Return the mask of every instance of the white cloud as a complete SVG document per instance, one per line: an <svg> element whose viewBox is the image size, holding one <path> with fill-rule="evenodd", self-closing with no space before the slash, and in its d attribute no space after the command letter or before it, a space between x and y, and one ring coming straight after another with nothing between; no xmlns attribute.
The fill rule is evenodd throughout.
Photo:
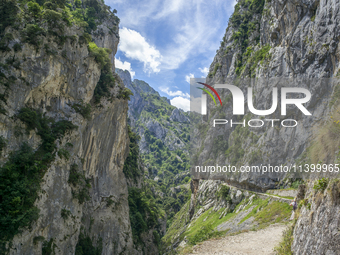
<svg viewBox="0 0 340 255"><path fill-rule="evenodd" d="M183 9L182 7L178 12L168 16L167 18L176 29L172 37L173 38L162 52L163 57L162 68L167 69L176 69L192 55L196 56L200 54L212 51L214 52L218 47L219 40L216 40L216 34L224 21L220 11L216 12L217 5L224 6L219 0L208 3L205 1L199 1L187 0Z"/></svg>
<svg viewBox="0 0 340 255"><path fill-rule="evenodd" d="M134 30L129 29L125 28L120 29L120 39L119 50L125 53L126 57L137 60L144 63L144 71L149 73L154 72L156 73L160 71L159 66L161 62L162 57L159 51L153 46L151 46L141 34Z"/></svg>
<svg viewBox="0 0 340 255"><path fill-rule="evenodd" d="M129 71L129 72L131 76L132 81L133 79L133 78L135 74L136 73L132 70L131 65L132 64L126 61L122 62L119 57L119 59L117 59L115 57L115 68L119 68L120 69Z"/></svg>
<svg viewBox="0 0 340 255"><path fill-rule="evenodd" d="M190 78L194 78L194 74L193 74L189 73L191 74L185 76L185 80L190 84Z"/></svg>
<svg viewBox="0 0 340 255"><path fill-rule="evenodd" d="M176 91L170 91L168 87L164 88L160 88L161 91L167 94L167 95L172 97L177 96L185 98L190 98L190 95L187 93L183 93L183 92L178 90Z"/></svg>
<svg viewBox="0 0 340 255"><path fill-rule="evenodd" d="M159 55L155 55L154 61L148 61L144 62L141 57L137 59L143 62L148 63L157 62L153 67L156 70L172 70L176 69L191 56L196 56L202 54L215 54L215 50L219 47L219 43L224 33L227 23L227 18L226 14L230 14L234 9L234 5L238 2L235 0L214 0L210 1L196 0L170 0L166 1L156 0L142 0L138 1L128 0L106 0L106 3L110 4L118 10L118 15L121 20L121 25L130 29L124 28L120 31L122 45L126 39L124 34L131 30L139 35L132 38L135 44L140 44L139 39L146 40L135 30L144 32L158 43L158 38L164 37L163 43L158 45L156 50ZM121 44L120 49L124 48ZM153 32L149 33L150 29ZM149 47L153 47L148 44Z"/></svg>
<svg viewBox="0 0 340 255"><path fill-rule="evenodd" d="M188 98L184 98L179 96L177 97L176 97L170 100L171 104L172 105L182 109L185 111L189 111L190 109L190 100Z"/></svg>
<svg viewBox="0 0 340 255"><path fill-rule="evenodd" d="M167 0L169 1L164 1L163 9L158 13L157 14L154 18L157 19L163 18L176 13L182 9L184 5L187 0Z"/></svg>
<svg viewBox="0 0 340 255"><path fill-rule="evenodd" d="M207 76L209 72L209 68L207 67L203 67L205 68L200 68L198 69L202 72L205 77Z"/></svg>

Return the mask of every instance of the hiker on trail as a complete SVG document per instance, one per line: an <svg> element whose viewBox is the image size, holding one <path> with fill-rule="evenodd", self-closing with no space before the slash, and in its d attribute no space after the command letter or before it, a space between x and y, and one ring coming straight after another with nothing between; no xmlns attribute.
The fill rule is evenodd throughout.
<svg viewBox="0 0 340 255"><path fill-rule="evenodd" d="M294 212L297 208L296 196L292 202L291 202L290 206L294 206L293 207Z"/></svg>
<svg viewBox="0 0 340 255"><path fill-rule="evenodd" d="M293 210L292 214L290 218L290 220L293 220L295 215L295 211L297 208L296 196L294 199L290 204L290 206L293 206Z"/></svg>

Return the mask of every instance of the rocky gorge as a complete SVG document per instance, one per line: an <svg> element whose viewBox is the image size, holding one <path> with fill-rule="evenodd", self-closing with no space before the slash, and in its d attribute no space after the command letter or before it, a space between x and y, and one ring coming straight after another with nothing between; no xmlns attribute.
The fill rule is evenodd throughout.
<svg viewBox="0 0 340 255"><path fill-rule="evenodd" d="M340 187L337 173L315 173L308 175L261 175L248 173L223 176L190 174L190 160L200 165L216 162L238 165L323 163L332 164L338 163L340 142L339 113L339 37L340 5L338 1L322 0L239 0L217 53L210 67L206 82L210 84L236 82L243 92L251 85L256 95L257 108L269 109L272 87L304 80L304 86L312 92L312 100L306 106L313 116L313 120L290 109L287 114L302 124L295 130L276 126L270 129L212 128L208 123L222 112L226 116L232 118L231 96L227 93L221 94L224 105L219 111L209 110L207 116L201 119L195 114L178 109L145 82L137 79L132 80L128 71L116 69L114 61L119 41L119 19L115 12L98 0L52 1L5 0L0 5L0 156L0 254L171 254L192 252L194 247L205 240L265 229L272 224L289 224L278 254L339 254L339 213ZM291 214L289 203L297 195L298 207L293 221L288 221ZM213 110L213 102L208 100L209 108ZM244 119L255 116L247 112ZM275 112L271 118L281 118Z"/></svg>

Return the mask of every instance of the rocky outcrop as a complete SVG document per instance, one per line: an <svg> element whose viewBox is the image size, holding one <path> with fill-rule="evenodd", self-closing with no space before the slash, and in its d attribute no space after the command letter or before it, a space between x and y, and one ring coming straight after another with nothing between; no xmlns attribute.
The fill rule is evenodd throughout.
<svg viewBox="0 0 340 255"><path fill-rule="evenodd" d="M190 122L189 118L187 117L183 114L183 110L179 109L177 109L177 108L173 110L171 114L170 119L171 121L175 121L183 123L187 123Z"/></svg>
<svg viewBox="0 0 340 255"><path fill-rule="evenodd" d="M116 72L122 80L125 86L130 89L133 94L129 102L129 109L128 116L130 121L130 125L135 128L136 122L139 118L142 111L143 111L144 107L147 107L151 104L142 96L142 92L148 95L152 94L157 96L160 97L158 92L157 92L150 86L145 82L140 80L134 79L132 82L130 73L126 70L122 70L117 68Z"/></svg>
<svg viewBox="0 0 340 255"><path fill-rule="evenodd" d="M331 180L327 187L320 190L313 188L316 183L310 182L304 198L299 204L301 208L300 214L297 220L294 230L294 240L292 246L292 251L296 254L338 254L340 249L340 236L339 232L340 226L339 217L336 216L340 214L340 185L338 180Z"/></svg>
<svg viewBox="0 0 340 255"><path fill-rule="evenodd" d="M253 28L249 33L249 47L254 49L254 52L269 44L271 57L267 64L263 63L257 63L259 68L256 68L256 77L306 77L310 78L333 77L338 73L339 65L339 30L337 24L339 24L339 3L322 0L294 1L296 0L282 1L266 1L261 12L253 17L252 22L259 22L257 28ZM237 75L236 72L235 63L239 58L238 54L241 50L233 34L239 30L235 26L236 23L230 22L225 35L223 39L223 43L217 53L210 67L210 73L213 74L216 63L221 65L216 70L215 75L208 76L209 80L213 83L217 81L222 81L228 77ZM238 14L249 10L244 3L246 1L240 1ZM252 63L241 63L247 66L240 74L244 75L248 75L247 71ZM254 39L259 36L260 41ZM233 45L237 47L229 47Z"/></svg>

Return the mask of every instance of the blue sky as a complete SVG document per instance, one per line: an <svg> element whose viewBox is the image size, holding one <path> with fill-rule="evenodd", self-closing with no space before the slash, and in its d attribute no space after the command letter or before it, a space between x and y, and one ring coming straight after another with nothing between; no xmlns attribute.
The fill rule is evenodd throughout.
<svg viewBox="0 0 340 255"><path fill-rule="evenodd" d="M106 4L117 10L117 14L120 19L120 41L116 58L116 67L130 71L134 79L144 80L162 95L168 97L173 105L189 111L189 96L190 90L189 77L206 77L208 70L223 37L228 24L228 20L233 11L236 0L147 0L134 1L130 0L105 0Z"/></svg>

